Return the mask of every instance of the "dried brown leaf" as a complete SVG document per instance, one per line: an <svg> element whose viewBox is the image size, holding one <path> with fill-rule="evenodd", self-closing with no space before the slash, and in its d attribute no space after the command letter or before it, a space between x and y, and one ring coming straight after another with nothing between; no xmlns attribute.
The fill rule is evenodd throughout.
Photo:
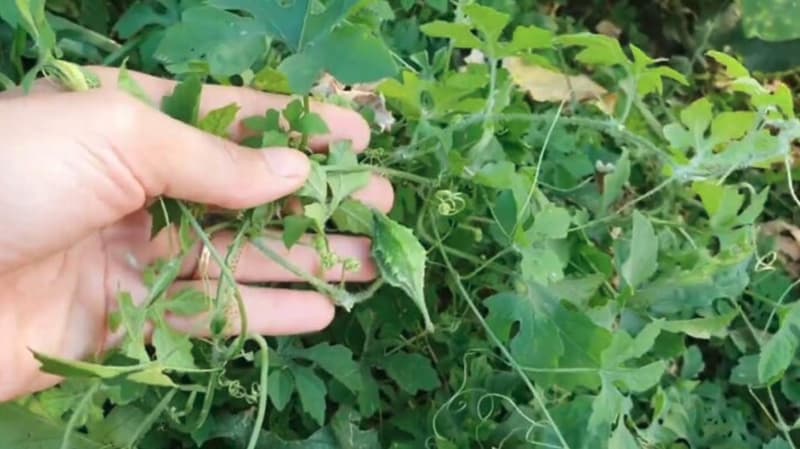
<svg viewBox="0 0 800 449"><path fill-rule="evenodd" d="M337 81L330 75L326 73L315 86L312 90L312 94L325 98L335 96L349 101L356 105L369 107L374 111L376 124L382 132L390 130L396 121L394 117L388 109L383 95L376 92L380 82L364 84L357 84L348 88Z"/></svg>
<svg viewBox="0 0 800 449"><path fill-rule="evenodd" d="M800 276L800 227L793 225L782 220L775 220L761 224L761 231L764 235L775 238L777 257L789 273L796 278Z"/></svg>
<svg viewBox="0 0 800 449"><path fill-rule="evenodd" d="M595 30L599 33L611 37L615 38L619 38L622 34L622 29L610 20L602 20L596 25Z"/></svg>
<svg viewBox="0 0 800 449"><path fill-rule="evenodd" d="M546 102L553 102L557 103L570 100L574 97L577 101L594 100L601 100L608 94L607 90L585 75L571 76L539 66L526 64L520 58L510 57L503 60L503 65L510 73L515 83L529 93L533 101Z"/></svg>

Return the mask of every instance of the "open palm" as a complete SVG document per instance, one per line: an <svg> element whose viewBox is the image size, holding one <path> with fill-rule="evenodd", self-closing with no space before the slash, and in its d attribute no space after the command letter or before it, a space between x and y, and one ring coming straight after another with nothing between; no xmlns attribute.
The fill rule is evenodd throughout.
<svg viewBox="0 0 800 449"><path fill-rule="evenodd" d="M86 92L61 92L43 81L27 96L17 92L0 95L0 205L5 218L0 224L0 339L14 344L0 355L0 400L7 400L54 385L60 379L40 372L30 350L78 360L115 345L120 336L108 334L108 315L115 309L118 292L125 291L141 302L147 293L141 277L145 265L174 254L172 242L175 230L168 227L151 240L151 220L144 207L159 194L231 210L252 207L289 195L303 185L309 173L308 157L292 149L251 150L191 128L115 89L116 69L92 68L101 77L104 88ZM327 326L335 312L329 300L315 292L260 288L247 284L298 280L250 247L245 249L236 272L253 332L272 335L311 332ZM235 102L241 106L240 118L284 106L290 99L239 88L205 86L201 113ZM369 128L356 113L331 106L314 105L333 131L311 145L322 152L332 140L349 139L358 152L368 146ZM331 240L335 252L361 261L361 270L343 275L354 283L373 280L376 270L369 257L369 240L335 235ZM355 197L386 212L394 202L391 184L377 177ZM313 248L298 244L289 253L277 239L273 248L301 267L314 272L321 265ZM199 247L187 259L175 288L200 287L198 268ZM174 83L140 74L134 74L151 98L158 99L170 92ZM187 332L203 332L203 317L185 318L169 317L172 325ZM220 232L213 242L223 252L231 236ZM331 280L342 278L344 271L338 266L326 273ZM211 264L205 272L212 280L219 278L219 268ZM237 124L233 138L243 134Z"/></svg>

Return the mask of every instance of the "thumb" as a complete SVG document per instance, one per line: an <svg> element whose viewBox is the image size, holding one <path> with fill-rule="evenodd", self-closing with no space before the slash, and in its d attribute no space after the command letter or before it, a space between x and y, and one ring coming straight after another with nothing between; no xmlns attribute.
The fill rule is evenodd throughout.
<svg viewBox="0 0 800 449"><path fill-rule="evenodd" d="M240 146L230 141L201 131L172 118L139 102L128 95L114 93L113 123L114 129L110 136L124 161L150 198L159 195L231 209L249 208L284 197L301 188L310 173L310 163L308 157L300 151L288 148L254 149Z"/></svg>

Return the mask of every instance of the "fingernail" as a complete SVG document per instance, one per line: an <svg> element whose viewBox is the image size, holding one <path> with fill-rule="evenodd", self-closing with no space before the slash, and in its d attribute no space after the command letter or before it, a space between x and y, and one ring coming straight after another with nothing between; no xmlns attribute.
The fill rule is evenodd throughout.
<svg viewBox="0 0 800 449"><path fill-rule="evenodd" d="M310 165L308 157L304 154L296 150L290 149L270 149L264 151L264 156L271 171L280 177L289 178L307 177L310 170Z"/></svg>

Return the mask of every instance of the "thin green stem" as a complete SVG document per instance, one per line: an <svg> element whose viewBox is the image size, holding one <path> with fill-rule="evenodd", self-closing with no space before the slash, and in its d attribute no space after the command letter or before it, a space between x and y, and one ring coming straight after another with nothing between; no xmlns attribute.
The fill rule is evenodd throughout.
<svg viewBox="0 0 800 449"><path fill-rule="evenodd" d="M525 372L517 362L505 346L491 329L462 283L459 274L453 266L446 252L442 247L438 229L433 228L438 240L437 245L441 254L446 267L453 279L459 294L466 302L476 318L485 330L487 334L498 349L511 365L533 396L553 430L563 448L568 449L570 448L548 410L544 399L538 389L534 386Z"/></svg>
<svg viewBox="0 0 800 449"><path fill-rule="evenodd" d="M635 103L637 96L636 88L637 84L637 78L632 76L629 80L630 84L623 89L626 95L626 101L625 108L620 119L620 123L624 126L628 119L632 110L632 108Z"/></svg>
<svg viewBox="0 0 800 449"><path fill-rule="evenodd" d="M783 418L772 391L772 387L768 385L767 391L770 402L773 412L778 424L778 428L784 436L785 439L792 449L797 449L793 441L789 432L790 428Z"/></svg>
<svg viewBox="0 0 800 449"><path fill-rule="evenodd" d="M327 173L349 173L374 172L389 177L408 180L419 184L428 185L436 184L434 180L421 176L412 174L404 171L383 167L365 164L362 164L356 167L323 166L322 169Z"/></svg>
<svg viewBox="0 0 800 449"><path fill-rule="evenodd" d="M171 389L141 423L137 427L128 440L127 449L134 449L137 441L139 441L142 437L152 426L156 420L165 410L178 390L174 389Z"/></svg>
<svg viewBox="0 0 800 449"><path fill-rule="evenodd" d="M72 433L77 426L78 420L81 416L88 405L101 386L101 382L98 380L94 380L89 388L83 396L78 404L75 408L66 425L65 431L61 442L60 449L68 449L71 447L70 442Z"/></svg>
<svg viewBox="0 0 800 449"><path fill-rule="evenodd" d="M506 247L488 259L478 267L474 270L468 274L462 277L463 280L467 280L472 278L477 275L491 265L497 260L515 251L514 247Z"/></svg>
<svg viewBox="0 0 800 449"><path fill-rule="evenodd" d="M235 299L239 307L240 325L240 330L241 334L238 338L242 340L246 339L247 325L247 314L238 284L234 275L227 263L217 250L215 246L202 226L194 216L184 202L177 201L179 207L200 239L211 256L218 265L221 272L222 276L235 285L234 294Z"/></svg>
<svg viewBox="0 0 800 449"><path fill-rule="evenodd" d="M46 12L47 21L53 26L54 30L61 32L69 32L79 34L83 42L93 46L104 51L111 52L118 50L121 46L119 43L104 35L62 17Z"/></svg>
<svg viewBox="0 0 800 449"><path fill-rule="evenodd" d="M260 384L258 408L253 430L248 444L247 449L255 449L258 442L265 418L268 393L269 350L269 348L265 340L261 335L253 334L248 337L257 343L261 352L261 361L262 365L260 371Z"/></svg>
<svg viewBox="0 0 800 449"><path fill-rule="evenodd" d="M104 57L101 63L104 66L111 66L115 65L137 46L142 42L147 34L140 34L128 40L121 46Z"/></svg>
<svg viewBox="0 0 800 449"><path fill-rule="evenodd" d="M759 406L767 418L773 425L777 430L780 426L770 412L768 408L758 396L755 392L752 387L748 387L748 390L751 396L756 402Z"/></svg>
<svg viewBox="0 0 800 449"><path fill-rule="evenodd" d="M318 292L330 298L337 305L342 307L346 310L351 310L355 305L368 299L383 285L383 279L378 279L368 288L362 292L354 294L340 288L334 287L323 280L298 267L269 247L262 237L251 241L254 247L282 267L313 287Z"/></svg>
<svg viewBox="0 0 800 449"><path fill-rule="evenodd" d="M304 115L308 115L311 111L310 104L310 94L306 94L303 98L303 107ZM309 135L304 132L301 137L300 150L306 150L308 146L309 140Z"/></svg>
<svg viewBox="0 0 800 449"><path fill-rule="evenodd" d="M186 205L181 201L176 201L184 215L219 267L223 277L234 283L235 287L234 291L235 299L239 308L240 324L242 332L237 340L236 348L247 338L245 333L247 328L247 314L242 297L234 276L230 269L211 241L208 235ZM213 372L210 377L201 413L195 425L195 430L199 429L205 421L209 415L213 400L215 388L214 388L220 376L220 372Z"/></svg>
<svg viewBox="0 0 800 449"><path fill-rule="evenodd" d="M517 217L511 232L511 239L513 239L523 218L528 211L538 184L542 163L557 123L561 117L565 103L565 101L562 101L548 130L538 158L533 180L524 204L517 215Z"/></svg>
<svg viewBox="0 0 800 449"><path fill-rule="evenodd" d="M271 259L283 268L310 285L315 289L328 296L338 296L340 293L338 289L297 266L273 250L263 238L257 238L252 240L254 247Z"/></svg>
<svg viewBox="0 0 800 449"><path fill-rule="evenodd" d="M786 288L773 308L770 313L763 329L764 333L768 331L771 324L776 315L777 311L783 304L785 300L792 291L794 289L800 284L800 278L791 284Z"/></svg>

